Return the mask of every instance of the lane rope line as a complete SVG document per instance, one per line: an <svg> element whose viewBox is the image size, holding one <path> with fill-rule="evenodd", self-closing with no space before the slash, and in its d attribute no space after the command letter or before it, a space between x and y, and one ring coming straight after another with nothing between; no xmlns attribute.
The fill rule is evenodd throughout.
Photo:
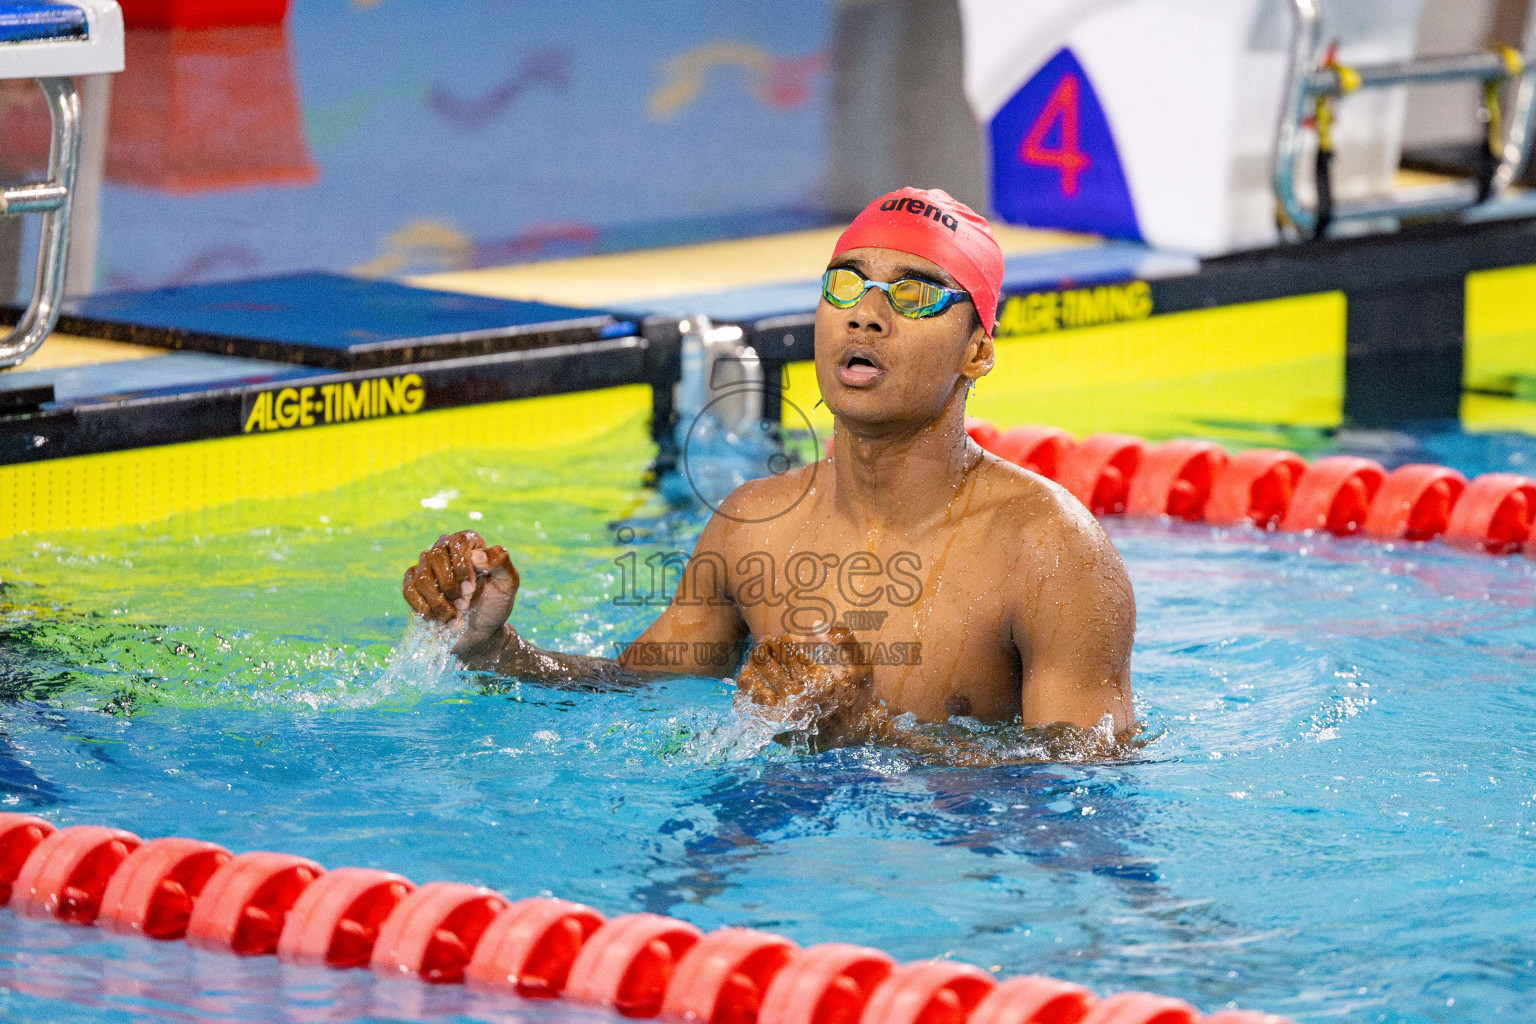
<svg viewBox="0 0 1536 1024"><path fill-rule="evenodd" d="M1420 463L1403 465L1390 472L1372 459L1341 455L1327 456L1309 464L1294 452L1264 447L1231 455L1212 441L1177 439L1154 445L1131 435L1098 432L1079 441L1061 428L1022 426L1003 431L983 419L966 419L967 433L985 450L1061 484L1095 515L1165 516L1219 526L1251 525L1261 529L1364 537L1383 542L1440 540L1458 547L1504 556L1524 549L1527 557L1536 558L1536 479L1513 473L1489 472L1470 480L1452 468Z"/></svg>
<svg viewBox="0 0 1536 1024"><path fill-rule="evenodd" d="M1121 992L1101 999L1076 984L1041 976L1021 976L998 982L980 967L945 959L900 964L878 949L831 942L802 948L783 936L737 926L706 933L686 921L638 912L608 919L588 906L542 896L514 901L488 888L452 882L415 883L389 871L350 867L328 870L305 858L262 850L235 855L216 844L176 836L145 840L125 830L87 824L58 828L38 816L0 812L0 902L17 914L167 941L181 938L199 948L241 955L275 955L290 962L343 968L368 967L377 974L441 984L462 983L528 998L560 998L609 1008L628 1018L658 1018L680 1024L1291 1024L1282 1017L1235 1009L1206 1016L1182 1000L1143 992Z"/></svg>

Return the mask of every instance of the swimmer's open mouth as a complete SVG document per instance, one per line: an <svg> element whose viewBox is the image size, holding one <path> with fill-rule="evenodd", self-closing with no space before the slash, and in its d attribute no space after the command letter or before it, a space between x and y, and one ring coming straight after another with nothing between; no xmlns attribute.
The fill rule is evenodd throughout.
<svg viewBox="0 0 1536 1024"><path fill-rule="evenodd" d="M840 382L849 387L864 387L870 385L882 376L884 371L870 351L864 348L853 348L846 353L837 368L837 376Z"/></svg>

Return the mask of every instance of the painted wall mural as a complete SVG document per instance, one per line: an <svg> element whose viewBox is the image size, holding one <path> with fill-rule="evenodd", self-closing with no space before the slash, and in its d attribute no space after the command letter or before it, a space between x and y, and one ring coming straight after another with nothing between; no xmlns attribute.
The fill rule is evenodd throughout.
<svg viewBox="0 0 1536 1024"><path fill-rule="evenodd" d="M830 88L823 57L832 31L831 0L786 0L700 8L663 0L560 0L537 5L495 0L313 0L293 4L286 27L130 31L126 71L113 82L100 208L96 288L146 287L313 269L392 275L691 241L822 224L819 204ZM46 114L28 82L0 90L0 130L9 142L0 166L4 177L34 175L46 162Z"/></svg>

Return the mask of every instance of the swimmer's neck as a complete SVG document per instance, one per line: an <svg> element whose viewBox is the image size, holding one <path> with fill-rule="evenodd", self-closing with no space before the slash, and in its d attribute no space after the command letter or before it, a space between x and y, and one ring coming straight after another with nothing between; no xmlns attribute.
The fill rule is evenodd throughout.
<svg viewBox="0 0 1536 1024"><path fill-rule="evenodd" d="M886 528L899 529L923 528L943 519L980 460L982 450L970 441L964 427L963 399L949 402L939 417L928 423L890 430L869 431L836 418L833 431L834 511L862 529Z"/></svg>

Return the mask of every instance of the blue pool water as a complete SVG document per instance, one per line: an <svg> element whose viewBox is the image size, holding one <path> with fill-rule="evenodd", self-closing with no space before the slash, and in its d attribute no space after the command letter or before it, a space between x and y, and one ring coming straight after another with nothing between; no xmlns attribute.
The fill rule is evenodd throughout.
<svg viewBox="0 0 1536 1024"><path fill-rule="evenodd" d="M59 823L110 822L148 836L179 834L401 872L415 879L485 883L515 897L553 892L611 913L650 909L710 927L735 923L778 931L802 943L839 939L877 945L902 958L954 956L1004 975L1045 972L1106 991L1138 987L1180 996L1208 1012L1232 1004L1283 1013L1301 1023L1526 1019L1536 986L1536 842L1536 562L1449 550L1128 521L1110 523L1139 597L1134 686L1150 743L1121 761L958 768L924 763L895 748L793 754L732 713L728 686L708 679L658 683L638 693L565 692L529 686L491 691L452 671L432 637L407 630L397 575L425 539L471 524L512 547L525 581L516 620L543 645L599 653L638 632L653 610L615 607L617 523L633 525L640 554L690 545L702 523L698 513L665 509L636 484L647 454L641 426L605 442L532 460L490 452L447 457L302 501L255 503L145 529L7 542L0 662L0 784L6 809L30 809ZM590 1011L372 979L366 972L294 969L0 914L0 1014L12 1021L600 1020ZM1471 470L1521 468L1536 439L1436 434L1402 441Z"/></svg>

